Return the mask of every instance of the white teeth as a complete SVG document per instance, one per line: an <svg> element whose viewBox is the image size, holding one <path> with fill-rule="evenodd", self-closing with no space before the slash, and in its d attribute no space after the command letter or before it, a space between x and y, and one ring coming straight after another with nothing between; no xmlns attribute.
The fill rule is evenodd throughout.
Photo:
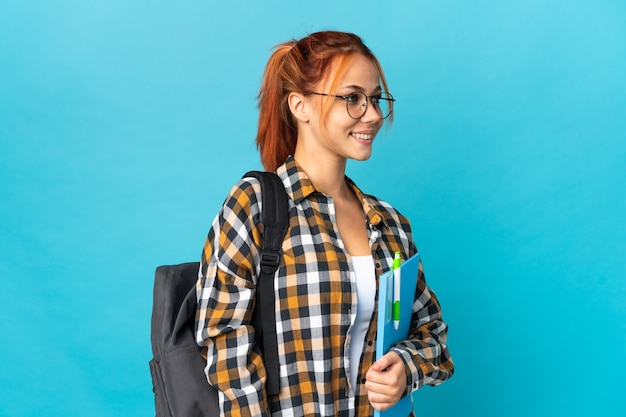
<svg viewBox="0 0 626 417"><path fill-rule="evenodd" d="M352 134L352 135L359 139L364 140L371 140L373 136L374 135L369 134L353 133Z"/></svg>

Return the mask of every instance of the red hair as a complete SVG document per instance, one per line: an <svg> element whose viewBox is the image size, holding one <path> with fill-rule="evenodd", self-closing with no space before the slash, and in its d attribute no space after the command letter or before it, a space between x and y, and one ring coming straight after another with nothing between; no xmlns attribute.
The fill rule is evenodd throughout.
<svg viewBox="0 0 626 417"><path fill-rule="evenodd" d="M386 81L380 64L374 55L358 36L351 33L332 31L314 33L298 41L294 40L277 45L269 59L264 72L261 88L258 96L259 116L258 129L256 141L264 168L269 171L273 171L284 162L289 155L294 155L297 139L297 125L290 111L287 100L290 92L308 93L327 76L328 70L336 65L337 70L331 83L332 87L338 82L349 66L354 55L361 54L372 60L378 71L384 90L388 91ZM325 105L322 118L329 109Z"/></svg>

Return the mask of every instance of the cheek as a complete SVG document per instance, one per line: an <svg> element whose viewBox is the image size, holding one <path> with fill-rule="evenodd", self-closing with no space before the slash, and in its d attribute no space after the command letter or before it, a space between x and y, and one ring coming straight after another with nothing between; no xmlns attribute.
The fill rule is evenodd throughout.
<svg viewBox="0 0 626 417"><path fill-rule="evenodd" d="M343 113L338 112L334 112L327 117L327 122L326 124L327 130L342 131L351 130L355 126L358 121L351 118L348 115Z"/></svg>

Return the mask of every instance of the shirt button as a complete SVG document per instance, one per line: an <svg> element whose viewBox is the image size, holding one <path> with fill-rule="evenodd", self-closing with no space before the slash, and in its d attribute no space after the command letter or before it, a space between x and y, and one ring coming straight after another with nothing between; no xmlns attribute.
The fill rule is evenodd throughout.
<svg viewBox="0 0 626 417"><path fill-rule="evenodd" d="M367 342L368 347L369 346L372 346L373 342L371 340Z"/></svg>
<svg viewBox="0 0 626 417"><path fill-rule="evenodd" d="M366 382L366 378L362 378L361 381L362 384L365 384Z"/></svg>
<svg viewBox="0 0 626 417"><path fill-rule="evenodd" d="M377 224L381 221L381 217L378 215L374 215L372 218L372 222L373 224Z"/></svg>

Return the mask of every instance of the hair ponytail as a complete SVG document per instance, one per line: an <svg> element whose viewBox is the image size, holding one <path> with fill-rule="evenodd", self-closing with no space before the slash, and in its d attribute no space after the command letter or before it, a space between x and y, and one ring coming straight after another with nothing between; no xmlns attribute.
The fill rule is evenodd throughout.
<svg viewBox="0 0 626 417"><path fill-rule="evenodd" d="M262 163L267 171L274 171L290 155L294 153L295 149L297 132L294 120L289 111L287 101L288 92L285 87L284 66L285 55L289 53L295 42L287 42L277 46L267 63L263 76L262 85L258 97L259 116L257 138L256 137L257 146L260 151Z"/></svg>

